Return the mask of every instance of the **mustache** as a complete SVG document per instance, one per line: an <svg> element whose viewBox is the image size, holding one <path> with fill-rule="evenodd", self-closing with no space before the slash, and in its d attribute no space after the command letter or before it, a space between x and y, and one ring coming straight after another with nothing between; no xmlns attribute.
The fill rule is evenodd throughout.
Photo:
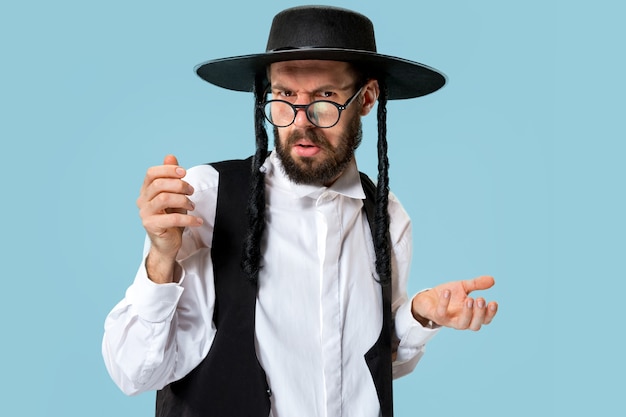
<svg viewBox="0 0 626 417"><path fill-rule="evenodd" d="M327 139L321 132L317 132L313 130L305 130L303 131L295 131L289 134L287 138L287 145L292 146L296 144L299 140L303 139L307 139L313 144L323 149L331 149L332 147L330 143Z"/></svg>

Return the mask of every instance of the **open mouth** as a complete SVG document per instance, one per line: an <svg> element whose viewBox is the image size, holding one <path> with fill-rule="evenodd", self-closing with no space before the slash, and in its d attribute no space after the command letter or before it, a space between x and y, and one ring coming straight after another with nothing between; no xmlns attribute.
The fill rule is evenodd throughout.
<svg viewBox="0 0 626 417"><path fill-rule="evenodd" d="M294 144L293 149L298 156L303 157L311 157L315 155L321 151L321 147L312 143L308 141L302 141Z"/></svg>

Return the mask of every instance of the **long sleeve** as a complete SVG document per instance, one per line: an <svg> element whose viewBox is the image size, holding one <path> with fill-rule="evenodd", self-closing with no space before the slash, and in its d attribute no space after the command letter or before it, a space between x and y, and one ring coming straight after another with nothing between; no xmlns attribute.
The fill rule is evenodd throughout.
<svg viewBox="0 0 626 417"><path fill-rule="evenodd" d="M410 269L412 250L412 231L409 217L400 204L395 195L390 194L389 204L390 224L390 235L392 239L392 272L393 276L392 307L394 315L396 336L398 340L398 345L395 359L393 363L393 378L399 378L412 372L424 353L426 343L440 330L425 328L413 318L411 310L411 301L408 297L406 291Z"/></svg>
<svg viewBox="0 0 626 417"><path fill-rule="evenodd" d="M213 274L210 253L214 220L218 177L216 172L211 166L200 166L189 170L186 180L196 189L192 198L196 206L196 213L201 213L205 221L201 228L185 229L183 236L183 245L177 257L181 278L179 283L165 284L156 284L148 278L145 267L145 258L149 250L148 238L144 247L144 257L132 284L127 290L124 298L114 307L105 320L105 331L102 344L102 351L106 367L113 380L123 392L130 395L161 388L171 382L180 379L193 369L207 354L215 333L212 317L215 298L213 286Z"/></svg>
<svg viewBox="0 0 626 417"><path fill-rule="evenodd" d="M105 333L103 341L103 355L106 366L112 378L124 393L131 395L143 391L160 388L174 377L177 362L175 338L172 334L172 328L176 326L176 307L184 289L176 284L167 284L161 285L153 283L145 276L145 270L142 265L132 286L127 289L126 296L111 312L105 320Z"/></svg>

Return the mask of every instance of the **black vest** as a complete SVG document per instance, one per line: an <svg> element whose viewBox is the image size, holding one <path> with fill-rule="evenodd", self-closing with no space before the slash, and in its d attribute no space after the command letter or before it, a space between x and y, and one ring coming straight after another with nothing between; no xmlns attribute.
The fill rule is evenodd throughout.
<svg viewBox="0 0 626 417"><path fill-rule="evenodd" d="M211 255L213 260L216 300L213 319L217 329L215 338L207 356L196 368L180 380L172 383L157 392L156 405L156 417L268 417L270 410L270 398L272 394L268 386L265 373L257 359L254 339L255 329L256 285L252 284L240 268L240 257L247 228L246 211L250 177L251 157L245 160L227 161L211 164L219 173L218 197ZM393 416L391 350L392 321L391 316L391 287L382 285L383 309L383 323L381 333L376 343L364 356L372 375L381 407L383 417ZM374 216L375 186L367 176L361 173L361 180L366 196L364 205L371 230Z"/></svg>

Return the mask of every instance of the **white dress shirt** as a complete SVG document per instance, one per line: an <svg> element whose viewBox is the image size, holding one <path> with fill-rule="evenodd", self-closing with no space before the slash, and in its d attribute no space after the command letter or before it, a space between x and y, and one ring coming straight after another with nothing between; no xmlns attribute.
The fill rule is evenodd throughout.
<svg viewBox="0 0 626 417"><path fill-rule="evenodd" d="M273 152L263 165L266 172L266 229L256 308L255 331L257 356L267 375L268 383L272 391L271 412L274 417L377 417L380 409L375 389L364 355L377 340L382 327L382 305L380 285L376 282L375 259L369 225L362 209L363 192L356 164L352 163L331 187L293 184L283 173L277 156ZM183 377L198 365L208 353L216 331L212 318L215 299L212 264L210 255L219 176L214 167L204 165L190 168L185 178L194 188L195 215L204 217L204 225L184 230L183 246L177 258L182 271L179 283L157 284L148 279L144 265L150 242L146 240L144 259L124 299L114 307L106 319L102 353L110 375L123 392L131 394L158 389ZM412 317L406 289L411 257L411 230L409 217L394 196L390 193L389 207L392 248L392 306L399 345L393 367L394 379L411 372L423 354L425 343L438 331L424 328Z"/></svg>

